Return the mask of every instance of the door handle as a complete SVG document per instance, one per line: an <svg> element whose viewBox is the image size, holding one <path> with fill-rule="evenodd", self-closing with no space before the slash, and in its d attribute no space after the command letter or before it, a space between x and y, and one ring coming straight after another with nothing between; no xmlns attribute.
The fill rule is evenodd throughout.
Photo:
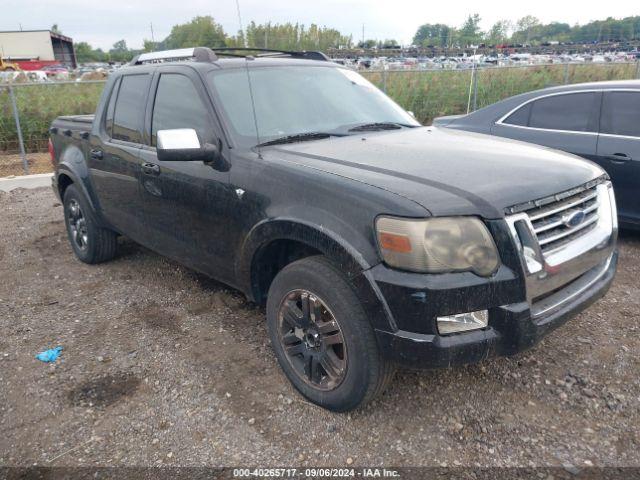
<svg viewBox="0 0 640 480"><path fill-rule="evenodd" d="M143 163L142 165L142 169L145 174L150 175L159 175L160 173L160 169L159 165L151 163Z"/></svg>
<svg viewBox="0 0 640 480"><path fill-rule="evenodd" d="M103 159L103 151L98 149L92 149L90 152L90 154L91 158L95 160L99 160Z"/></svg>
<svg viewBox="0 0 640 480"><path fill-rule="evenodd" d="M623 163L632 160L632 158L628 155L624 153L613 153L615 154L607 155L606 158L614 162L619 163Z"/></svg>

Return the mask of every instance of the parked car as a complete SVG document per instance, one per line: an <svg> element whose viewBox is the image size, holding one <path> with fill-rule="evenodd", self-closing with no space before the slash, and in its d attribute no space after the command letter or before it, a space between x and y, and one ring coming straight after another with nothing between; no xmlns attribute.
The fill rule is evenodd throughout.
<svg viewBox="0 0 640 480"><path fill-rule="evenodd" d="M435 118L433 124L440 127L477 132L526 141L566 151L596 162L608 173L614 186L621 225L630 228L640 228L640 138L640 80L577 84L544 89L512 97L466 115Z"/></svg>
<svg viewBox="0 0 640 480"><path fill-rule="evenodd" d="M55 168L52 187L62 200L66 230L75 255L85 263L99 263L115 257L119 234L242 291L250 300L266 306L268 332L277 360L294 386L309 400L334 411L351 410L381 393L398 365L414 368L448 367L515 353L529 347L607 292L616 271L616 213L610 181L599 167L566 154L519 142L423 126L356 72L330 61L318 52L254 52L247 58L222 58L230 52L199 48L144 54L109 77L95 115L60 117L52 123L50 149Z"/></svg>
<svg viewBox="0 0 640 480"><path fill-rule="evenodd" d="M42 69L48 77L64 78L64 79L68 78L69 70L65 66L61 65L47 65Z"/></svg>

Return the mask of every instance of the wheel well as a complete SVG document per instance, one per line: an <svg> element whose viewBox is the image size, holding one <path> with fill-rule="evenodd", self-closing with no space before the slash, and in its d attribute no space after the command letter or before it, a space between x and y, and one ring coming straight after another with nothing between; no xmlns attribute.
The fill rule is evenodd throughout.
<svg viewBox="0 0 640 480"><path fill-rule="evenodd" d="M58 177L58 190L60 195L60 199L63 200L64 198L64 194L68 186L72 184L74 182L73 181L68 175L64 174L60 174Z"/></svg>
<svg viewBox="0 0 640 480"><path fill-rule="evenodd" d="M322 254L322 252L317 249L299 241L286 239L282 239L274 241L259 249L254 256L252 263L251 271L252 287L254 300L259 304L263 304L266 300L269 288L274 278L284 267L293 262L307 257Z"/></svg>

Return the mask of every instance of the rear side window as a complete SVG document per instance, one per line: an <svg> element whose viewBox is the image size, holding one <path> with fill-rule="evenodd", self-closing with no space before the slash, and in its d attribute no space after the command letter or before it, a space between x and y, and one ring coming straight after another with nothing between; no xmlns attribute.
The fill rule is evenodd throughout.
<svg viewBox="0 0 640 480"><path fill-rule="evenodd" d="M504 120L503 123L520 126L528 126L532 103L528 103L517 110Z"/></svg>
<svg viewBox="0 0 640 480"><path fill-rule="evenodd" d="M601 133L629 136L640 137L640 92L607 92L604 96L600 129Z"/></svg>
<svg viewBox="0 0 640 480"><path fill-rule="evenodd" d="M155 100L152 121L152 145L156 146L156 136L158 130L189 128L196 130L201 143L210 143L213 139L213 133L207 109L192 82L188 77L180 74L162 74L159 80Z"/></svg>
<svg viewBox="0 0 640 480"><path fill-rule="evenodd" d="M119 85L119 81L116 81L111 92L107 109L105 121L105 129L109 137L112 137L113 120L114 116L115 104L118 92Z"/></svg>
<svg viewBox="0 0 640 480"><path fill-rule="evenodd" d="M599 115L599 105L600 93L585 92L587 93L575 93L563 95L555 95L538 99L532 103L528 126L535 128L584 132L597 132L597 122Z"/></svg>
<svg viewBox="0 0 640 480"><path fill-rule="evenodd" d="M113 139L136 143L142 143L142 127L146 94L148 87L149 77L146 73L139 75L127 75L122 77L115 106L112 134Z"/></svg>

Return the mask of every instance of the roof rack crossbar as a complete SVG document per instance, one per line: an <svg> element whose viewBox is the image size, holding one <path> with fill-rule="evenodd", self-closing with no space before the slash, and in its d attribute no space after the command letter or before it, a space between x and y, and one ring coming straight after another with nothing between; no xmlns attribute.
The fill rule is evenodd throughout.
<svg viewBox="0 0 640 480"><path fill-rule="evenodd" d="M238 56L227 52L232 52L236 51L241 52L260 52L257 57L289 56L293 58L298 58L323 61L330 61L330 59L323 53L319 51L294 51L273 49L245 47L222 47L220 48L213 48L213 52L217 52L221 55Z"/></svg>
<svg viewBox="0 0 640 480"><path fill-rule="evenodd" d="M187 48L144 53L133 58L129 65L139 65L145 63L157 63L176 60L194 59L198 62L212 62L217 60L217 57L214 51L207 47L197 47L193 48Z"/></svg>

